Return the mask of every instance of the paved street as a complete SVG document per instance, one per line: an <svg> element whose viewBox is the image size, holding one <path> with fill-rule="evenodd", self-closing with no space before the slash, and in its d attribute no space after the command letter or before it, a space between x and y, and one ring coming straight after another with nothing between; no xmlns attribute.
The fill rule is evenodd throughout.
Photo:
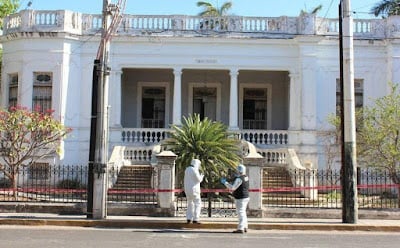
<svg viewBox="0 0 400 248"><path fill-rule="evenodd" d="M0 248L11 248L27 247L34 248L61 248L63 247L74 248L136 247L183 247L187 248L210 247L226 248L239 247L250 247L254 248L261 247L288 248L333 248L337 247L346 248L362 247L365 248L376 248L374 247L387 248L398 247L400 242L400 236L398 233L382 232L377 233L373 232L356 232L332 231L328 232L314 231L285 231L281 230L269 231L253 231L245 235L239 234L232 234L230 229L211 230L203 229L196 230L160 229L116 229L94 228L70 227L40 226L6 226L0 226Z"/></svg>

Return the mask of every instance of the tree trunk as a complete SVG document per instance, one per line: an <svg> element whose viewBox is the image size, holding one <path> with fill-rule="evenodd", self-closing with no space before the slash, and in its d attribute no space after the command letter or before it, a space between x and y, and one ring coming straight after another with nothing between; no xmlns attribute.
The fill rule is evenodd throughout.
<svg viewBox="0 0 400 248"><path fill-rule="evenodd" d="M12 194L14 198L15 202L16 201L18 200L18 196L17 187L18 187L17 174L15 173L13 173L10 179L11 179L12 190Z"/></svg>

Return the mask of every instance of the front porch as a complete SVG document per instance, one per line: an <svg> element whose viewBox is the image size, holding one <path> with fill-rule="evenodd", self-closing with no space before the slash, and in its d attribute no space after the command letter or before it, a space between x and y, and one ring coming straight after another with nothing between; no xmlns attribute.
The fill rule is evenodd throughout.
<svg viewBox="0 0 400 248"><path fill-rule="evenodd" d="M294 94L300 84L291 83L288 71L249 70L229 69L210 69L206 68L192 69L171 69L123 68L122 71L120 92L114 92L116 96L120 96L121 104L117 105L115 111L119 113L120 123L115 121L115 125L119 124L124 128L168 128L171 124L180 125L183 117L196 113L202 118L206 117L212 120L219 121L229 126L229 130L286 130L291 126L297 126L295 118L290 118L291 107L297 111L298 94Z"/></svg>
<svg viewBox="0 0 400 248"><path fill-rule="evenodd" d="M229 70L204 68L200 69L191 69L123 68L120 80L121 87L119 92L113 91L116 97L120 96L121 103L115 106L113 113L118 113L116 117L120 116L120 122L112 118L110 129L110 149L114 146L126 146L129 154L143 161L150 161L152 148L167 138L171 125L182 125L183 117L193 114L199 114L201 118L207 118L224 123L240 139L250 142L260 149L296 148L303 138L312 135L312 132L294 131L301 126L301 121L297 117L297 113L301 111L298 103L300 99L299 94L295 94L301 85L291 79L288 71L248 70L233 69Z"/></svg>

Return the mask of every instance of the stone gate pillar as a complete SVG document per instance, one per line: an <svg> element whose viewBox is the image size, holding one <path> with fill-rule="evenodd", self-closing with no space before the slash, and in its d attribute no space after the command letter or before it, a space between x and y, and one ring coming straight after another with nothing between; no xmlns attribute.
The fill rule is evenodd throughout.
<svg viewBox="0 0 400 248"><path fill-rule="evenodd" d="M175 215L176 204L174 191L175 187L175 161L177 157L173 152L169 151L164 151L156 155L158 163L158 178L157 189L159 190L158 197L158 203L160 210L159 214L163 216L169 216L171 217Z"/></svg>
<svg viewBox="0 0 400 248"><path fill-rule="evenodd" d="M262 190L261 192L262 186L262 169L264 158L253 149L249 149L250 151L248 155L243 159L244 164L247 169L247 173L249 177L250 199L248 207L249 216L256 217L262 217Z"/></svg>

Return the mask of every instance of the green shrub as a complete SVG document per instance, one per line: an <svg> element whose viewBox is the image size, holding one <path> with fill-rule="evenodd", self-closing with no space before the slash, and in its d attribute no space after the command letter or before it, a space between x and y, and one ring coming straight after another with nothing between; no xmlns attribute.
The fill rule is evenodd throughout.
<svg viewBox="0 0 400 248"><path fill-rule="evenodd" d="M329 200L331 201L336 200L334 201L339 200L341 199L341 193L336 191L331 191L333 192L329 192L326 197L328 201Z"/></svg>
<svg viewBox="0 0 400 248"><path fill-rule="evenodd" d="M64 179L60 181L59 181L57 185L57 188L70 189L82 189L87 187L83 184L77 179Z"/></svg>

